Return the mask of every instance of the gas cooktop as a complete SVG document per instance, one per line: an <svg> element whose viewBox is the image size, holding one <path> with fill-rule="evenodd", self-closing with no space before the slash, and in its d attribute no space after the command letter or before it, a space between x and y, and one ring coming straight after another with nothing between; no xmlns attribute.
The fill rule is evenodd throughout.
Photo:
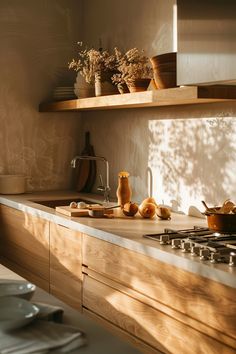
<svg viewBox="0 0 236 354"><path fill-rule="evenodd" d="M207 228L195 226L191 229L175 230L167 228L162 233L152 234L148 234L142 235L146 238L152 239L158 241L162 245L170 246L174 249L178 249L183 252L191 254L191 256L198 257L203 261L209 261L212 263L226 263L230 266L236 266L236 233L232 234L222 234L212 231Z"/></svg>

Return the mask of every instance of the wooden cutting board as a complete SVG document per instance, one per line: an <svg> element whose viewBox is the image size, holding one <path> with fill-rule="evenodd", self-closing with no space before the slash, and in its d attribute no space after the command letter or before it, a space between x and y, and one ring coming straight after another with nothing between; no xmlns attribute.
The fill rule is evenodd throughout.
<svg viewBox="0 0 236 354"><path fill-rule="evenodd" d="M67 216L74 217L80 217L89 216L89 209L82 209L72 208L69 206L57 206L56 209L56 211ZM112 209L106 211L106 214L113 214L113 210ZM98 204L93 204L92 207L97 208L101 206Z"/></svg>
<svg viewBox="0 0 236 354"><path fill-rule="evenodd" d="M88 211L88 209L82 209L72 208L68 206L57 206L56 209L56 211L67 216L74 217L89 216Z"/></svg>

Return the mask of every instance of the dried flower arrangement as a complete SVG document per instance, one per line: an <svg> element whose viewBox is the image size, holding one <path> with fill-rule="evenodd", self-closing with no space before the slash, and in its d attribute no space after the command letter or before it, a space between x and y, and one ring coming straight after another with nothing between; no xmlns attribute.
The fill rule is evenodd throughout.
<svg viewBox="0 0 236 354"><path fill-rule="evenodd" d="M81 74L85 79L86 83L93 83L95 80L95 78L100 79L103 73L108 73L115 70L116 66L116 59L115 55L110 55L108 51L103 51L101 47L99 50L93 49L95 48L88 49L86 47L83 51L82 48L78 53L78 58L71 61L68 65L69 69L73 69ZM83 43L78 41L78 46L82 47Z"/></svg>
<svg viewBox="0 0 236 354"><path fill-rule="evenodd" d="M152 68L149 63L149 59L147 56L143 55L143 51L140 52L137 48L130 49L123 55L120 50L115 46L114 50L116 61L116 67L119 72L112 76L112 82L118 86L122 86L124 84L131 85L138 79L144 79L151 78L153 74Z"/></svg>

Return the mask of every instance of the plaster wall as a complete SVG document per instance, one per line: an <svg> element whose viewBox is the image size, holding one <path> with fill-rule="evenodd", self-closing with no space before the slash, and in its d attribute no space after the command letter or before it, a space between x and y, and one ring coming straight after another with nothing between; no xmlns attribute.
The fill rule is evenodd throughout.
<svg viewBox="0 0 236 354"><path fill-rule="evenodd" d="M79 114L66 113L62 114L52 113L38 113L38 106L40 102L51 98L52 90L57 86L68 86L73 84L75 75L66 68L68 62L74 55L75 45L80 35L80 2L76 0L0 0L0 40L1 44L0 67L0 140L1 145L0 154L0 174L23 174L28 177L27 190L41 190L69 188L71 181L71 171L69 163L74 154L80 150L80 118Z"/></svg>
<svg viewBox="0 0 236 354"><path fill-rule="evenodd" d="M83 131L90 130L96 153L106 157L110 163L112 195L115 196L117 185L117 175L120 170L130 171L133 194L132 200L139 202L151 193L156 198L157 202L173 205L176 210L195 213L194 206L202 210L201 199L213 204L221 203L224 199L229 198L236 200L236 107L235 103L214 104L156 108L86 112L82 114L83 119L82 123ZM174 31L173 8L175 1L169 0L151 0L145 1L139 0L121 1L109 0L83 0L83 31L83 40L86 44L95 45L101 40L103 47L111 49L116 45L125 50L136 46L145 50L149 56L174 51L175 42L173 35ZM100 173L104 174L104 167L99 165ZM152 183L150 183L150 171L152 176Z"/></svg>

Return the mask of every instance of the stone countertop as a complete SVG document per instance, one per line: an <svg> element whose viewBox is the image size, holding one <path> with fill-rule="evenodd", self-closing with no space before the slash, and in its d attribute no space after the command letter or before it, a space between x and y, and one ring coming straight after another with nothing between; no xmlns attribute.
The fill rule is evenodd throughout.
<svg viewBox="0 0 236 354"><path fill-rule="evenodd" d="M188 271L219 282L226 285L236 288L236 267L230 267L226 264L213 264L208 261L201 261L198 257L194 257L187 253L183 253L179 250L172 249L170 246L161 245L156 241L143 238L143 234L162 232L165 228L178 229L190 228L194 226L207 226L206 220L181 214L173 213L171 220L161 220L157 218L151 219L143 219L140 215L133 218L125 217L120 210L114 209L114 218L69 217L59 213L53 209L37 203L41 201L52 200L70 199L73 200L78 199L87 200L93 202L102 202L102 196L78 193L71 191L51 191L49 192L41 192L18 195L0 195L0 203L8 206L31 214L100 239L142 254L152 257L161 261Z"/></svg>
<svg viewBox="0 0 236 354"><path fill-rule="evenodd" d="M73 309L61 301L50 295L41 289L37 287L36 291L32 299L33 302L41 302L43 303L61 307L64 311L63 319L63 323L77 327L82 329L87 335L88 343L85 347L82 347L70 353L77 354L77 353L84 354L122 354L126 353L133 354L142 354L138 350L132 347L127 343L115 336L105 329L77 311ZM0 280L8 279L9 280L21 280L24 279L4 266L0 265ZM57 350L51 351L56 354Z"/></svg>

